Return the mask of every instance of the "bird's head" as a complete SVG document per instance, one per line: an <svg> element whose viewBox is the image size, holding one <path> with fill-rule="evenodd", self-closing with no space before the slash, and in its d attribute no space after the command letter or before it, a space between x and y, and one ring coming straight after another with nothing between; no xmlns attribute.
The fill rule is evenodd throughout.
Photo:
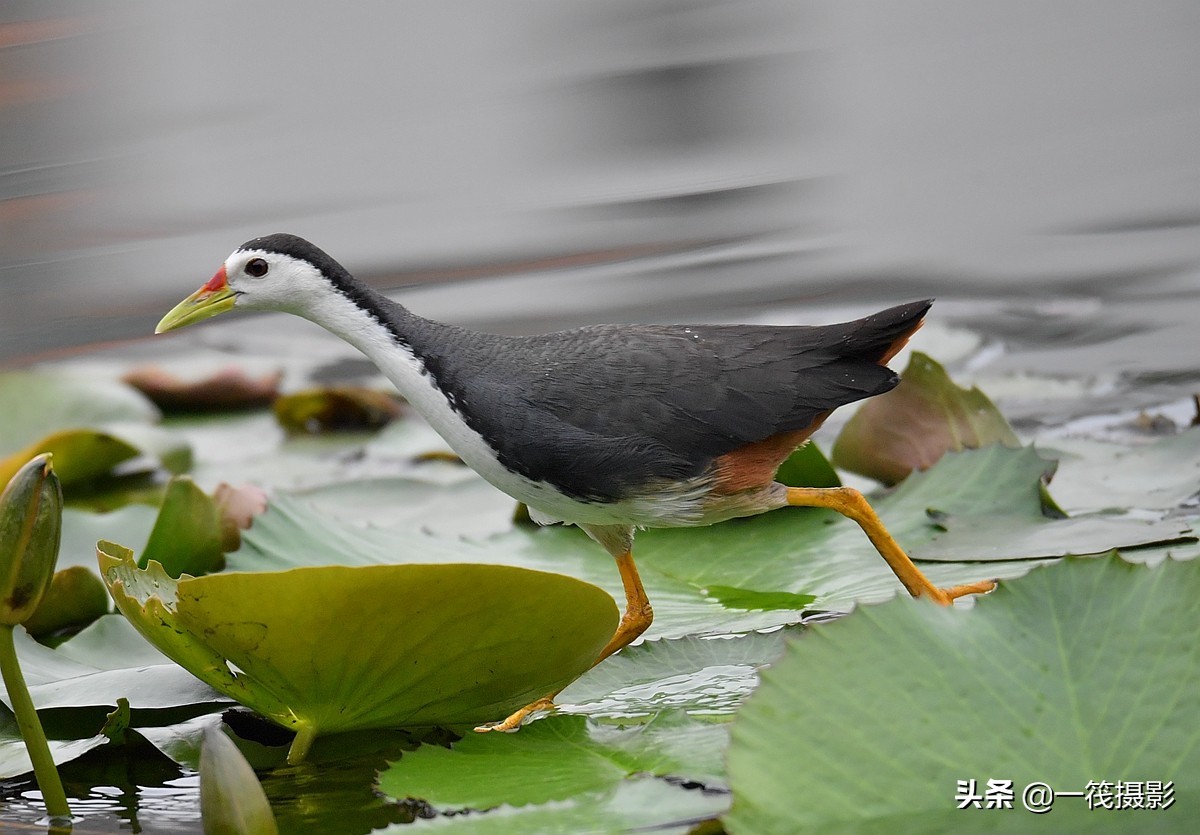
<svg viewBox="0 0 1200 835"><path fill-rule="evenodd" d="M320 249L302 238L282 233L253 239L243 244L229 256L209 281L167 313L155 328L156 333L171 331L203 320L235 308L239 310L284 311L304 315L303 306L333 292L333 278L346 274L345 270Z"/></svg>

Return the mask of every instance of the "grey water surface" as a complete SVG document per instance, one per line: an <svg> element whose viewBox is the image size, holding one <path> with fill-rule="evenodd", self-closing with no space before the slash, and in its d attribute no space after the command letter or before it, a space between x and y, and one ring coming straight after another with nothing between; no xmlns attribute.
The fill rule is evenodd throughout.
<svg viewBox="0 0 1200 835"><path fill-rule="evenodd" d="M424 288L401 295L425 315L501 330L526 330L608 320L824 320L913 296L938 295L937 320L968 328L999 347L976 364L989 369L1119 381L1119 390L1150 402L1200 382L1195 321L1200 308L1200 6L1184 0L1057 2L564 2L560 0L358 3L297 8L285 3L117 4L16 2L0 12L0 362L17 365L102 342L146 337L162 312L209 277L233 246L254 235L283 230L305 235L382 288Z"/></svg>

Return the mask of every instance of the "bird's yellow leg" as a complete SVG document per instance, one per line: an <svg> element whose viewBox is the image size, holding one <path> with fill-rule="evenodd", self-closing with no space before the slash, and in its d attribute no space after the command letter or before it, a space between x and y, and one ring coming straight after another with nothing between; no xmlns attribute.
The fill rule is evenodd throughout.
<svg viewBox="0 0 1200 835"><path fill-rule="evenodd" d="M615 557L622 581L626 599L626 607L614 636L600 653L593 665L597 664L634 641L647 630L653 620L653 610L644 589L631 552L627 551Z"/></svg>
<svg viewBox="0 0 1200 835"><path fill-rule="evenodd" d="M918 568L889 533L878 516L860 492L851 488L807 488L789 487L787 491L788 504L792 506L817 507L831 509L853 520L859 525L905 587L913 597L926 597L947 606L955 599L965 595L990 592L997 584L990 580L944 588L935 587Z"/></svg>
<svg viewBox="0 0 1200 835"><path fill-rule="evenodd" d="M626 597L626 607L615 633L593 663L594 666L629 644L646 631L653 621L653 610L644 589L630 550L615 556ZM553 699L562 691L556 691L521 708L502 721L475 727L476 732L517 730L528 715L540 710L554 707Z"/></svg>

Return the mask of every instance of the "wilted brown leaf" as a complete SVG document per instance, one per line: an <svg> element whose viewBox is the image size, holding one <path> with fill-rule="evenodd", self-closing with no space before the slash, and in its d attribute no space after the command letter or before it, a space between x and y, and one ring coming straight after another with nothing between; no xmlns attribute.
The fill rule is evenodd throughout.
<svg viewBox="0 0 1200 835"><path fill-rule="evenodd" d="M844 427L832 450L833 461L839 467L890 484L897 483L914 470L928 469L947 452L982 447L995 443L1015 448L1021 445L1012 429L987 396L977 388L966 389L954 384L941 365L925 354L914 352L898 386L889 393L868 400Z"/></svg>
<svg viewBox="0 0 1200 835"><path fill-rule="evenodd" d="M185 381L156 366L144 366L132 370L122 377L123 381L139 390L166 412L229 410L262 407L271 404L278 395L278 388L283 376L281 370L256 378L251 378L241 369L234 366L226 367L207 377L193 381Z"/></svg>
<svg viewBox="0 0 1200 835"><path fill-rule="evenodd" d="M276 418L285 431L300 434L316 434L337 431L371 430L381 428L403 413L403 405L393 395L369 388L354 386L336 386L332 387L308 389L278 398L273 407Z"/></svg>
<svg viewBox="0 0 1200 835"><path fill-rule="evenodd" d="M240 487L234 487L226 483L220 483L214 492L213 499L217 507L220 524L222 549L227 553L238 550L241 540L240 531L250 528L255 517L266 511L268 498L266 492L257 486L247 484Z"/></svg>

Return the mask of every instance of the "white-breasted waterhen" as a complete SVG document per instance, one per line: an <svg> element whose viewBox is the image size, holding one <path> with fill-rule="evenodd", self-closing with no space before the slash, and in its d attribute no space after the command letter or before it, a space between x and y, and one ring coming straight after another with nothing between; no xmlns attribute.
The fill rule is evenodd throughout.
<svg viewBox="0 0 1200 835"><path fill-rule="evenodd" d="M773 480L778 467L837 407L891 390L899 379L885 364L921 325L931 300L903 304L853 322L821 326L703 325L602 325L533 336L503 336L477 332L424 319L366 286L319 248L295 235L275 234L248 241L229 256L211 280L169 312L155 330L161 334L232 309L285 311L307 318L353 345L369 357L471 468L504 492L526 504L535 522L577 524L616 559L627 603L618 628L596 663L634 641L651 623L652 611L630 552L636 527L700 526L792 505L830 508L857 522L911 595L949 604L955 597L992 590L991 580L943 589L933 586L894 540L861 494L850 488L789 488ZM550 706L554 693L488 728L514 730L531 711Z"/></svg>

